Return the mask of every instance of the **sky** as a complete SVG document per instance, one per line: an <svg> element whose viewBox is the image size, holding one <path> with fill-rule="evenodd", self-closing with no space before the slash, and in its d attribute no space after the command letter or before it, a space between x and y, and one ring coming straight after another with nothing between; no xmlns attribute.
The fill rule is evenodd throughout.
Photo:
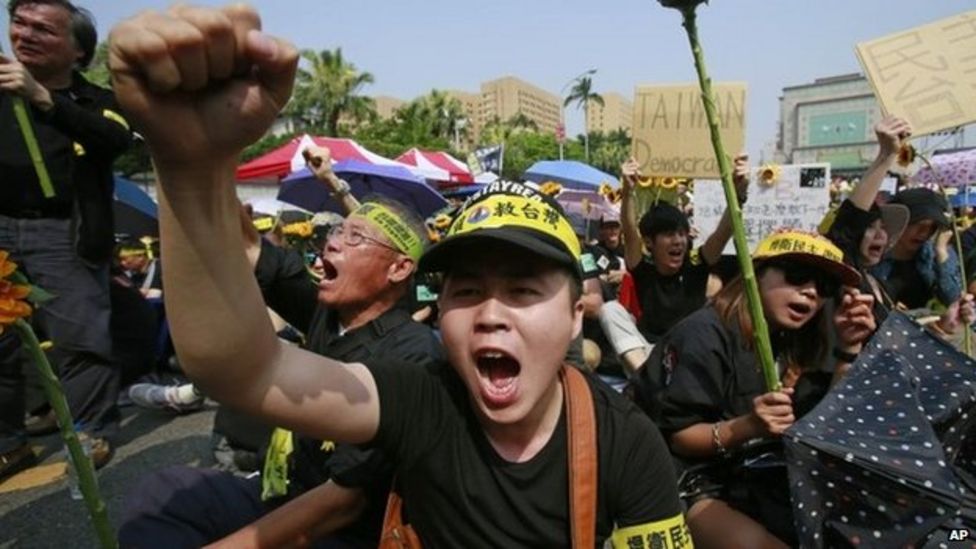
<svg viewBox="0 0 976 549"><path fill-rule="evenodd" d="M596 92L616 92L632 99L636 84L691 82L697 78L678 11L662 8L656 0L382 0L356 0L340 3L329 0L252 0L267 32L287 38L299 48L319 50L341 47L345 58L376 77L364 93L410 99L436 88L478 92L482 81L513 74L558 95L579 73L596 68L592 86ZM853 50L854 44L976 8L974 0L714 0L698 9L698 25L708 69L713 81L745 81L748 86L747 113L747 150L755 156L777 134L778 103L783 87L809 83L818 78L862 71ZM143 9L165 9L171 2L152 0L75 0L96 15L100 40L105 38L113 25ZM572 106L566 111L568 135L583 131L583 115ZM976 144L976 131L970 126L966 144ZM202 1L203 5L220 5L226 2Z"/></svg>

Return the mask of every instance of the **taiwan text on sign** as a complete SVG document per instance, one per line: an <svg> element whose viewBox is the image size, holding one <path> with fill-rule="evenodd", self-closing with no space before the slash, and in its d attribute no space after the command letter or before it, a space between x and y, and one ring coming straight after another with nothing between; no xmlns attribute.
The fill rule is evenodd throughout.
<svg viewBox="0 0 976 549"><path fill-rule="evenodd" d="M970 123L976 121L976 17L976 10L856 45L856 51L885 112L902 117L910 122L916 135L926 134Z"/></svg>
<svg viewBox="0 0 976 549"><path fill-rule="evenodd" d="M777 181L771 185L760 184L755 173L759 170L753 169L748 200L742 207L746 236L751 253L763 238L779 228L788 227L814 232L829 209L829 185L831 177L829 164L805 164L801 165L784 165ZM720 180L697 180L694 189L694 225L699 231L699 241L703 242L716 228L726 205L725 197ZM723 252L727 254L736 253L730 241Z"/></svg>
<svg viewBox="0 0 976 549"><path fill-rule="evenodd" d="M633 131L633 153L640 164L642 173L650 175L698 178L704 177L719 178L720 174L713 147L700 89L697 84L638 86L635 91ZM731 157L743 150L745 141L745 119L746 87L744 83L719 83L712 86L720 132L726 151Z"/></svg>

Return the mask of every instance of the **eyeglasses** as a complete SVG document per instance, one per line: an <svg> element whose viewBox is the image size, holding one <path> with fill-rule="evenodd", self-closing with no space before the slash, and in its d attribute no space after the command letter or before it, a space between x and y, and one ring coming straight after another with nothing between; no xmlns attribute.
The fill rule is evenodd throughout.
<svg viewBox="0 0 976 549"><path fill-rule="evenodd" d="M781 261L768 262L768 266L775 268L782 272L784 280L789 284L795 286L803 286L813 281L819 296L827 298L834 297L838 295L840 288L840 282L835 278L815 267L801 263Z"/></svg>
<svg viewBox="0 0 976 549"><path fill-rule="evenodd" d="M336 238L340 238L343 243L350 247L357 247L366 242L389 249L400 254L400 251L390 245L375 238L366 235L356 230L346 230L343 225L339 224L332 227L326 235L326 241Z"/></svg>

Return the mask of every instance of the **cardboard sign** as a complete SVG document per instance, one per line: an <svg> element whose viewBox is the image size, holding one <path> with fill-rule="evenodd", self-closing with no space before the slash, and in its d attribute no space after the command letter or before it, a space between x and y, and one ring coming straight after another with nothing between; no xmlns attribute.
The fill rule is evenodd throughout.
<svg viewBox="0 0 976 549"><path fill-rule="evenodd" d="M758 168L753 170L748 200L742 209L747 240L751 252L765 236L780 228L789 227L814 232L829 209L829 185L831 177L829 164L804 164L800 165L784 165L779 177L774 184L767 186L759 182L757 175ZM698 244L702 243L715 230L727 204L720 180L699 180L695 182L694 197L694 224L699 230ZM731 239L723 253L735 254L734 246Z"/></svg>
<svg viewBox="0 0 976 549"><path fill-rule="evenodd" d="M976 121L976 46L976 10L859 44L855 48L860 61L872 85L884 111L904 118L911 123L914 135L923 135L970 123Z"/></svg>
<svg viewBox="0 0 976 549"><path fill-rule="evenodd" d="M648 175L699 178L719 178L720 174L711 140L707 118L698 84L638 86L635 91L633 130L633 153L640 164L642 173ZM744 83L720 83L713 85L716 112L723 143L728 154L733 156L745 148L745 121L746 87Z"/></svg>

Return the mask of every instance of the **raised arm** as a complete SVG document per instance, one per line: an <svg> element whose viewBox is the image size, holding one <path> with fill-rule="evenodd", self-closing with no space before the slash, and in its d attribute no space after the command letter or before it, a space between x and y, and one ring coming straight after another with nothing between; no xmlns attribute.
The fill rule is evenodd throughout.
<svg viewBox="0 0 976 549"><path fill-rule="evenodd" d="M364 366L341 364L277 342L246 255L234 185L234 172L241 149L265 132L290 96L299 54L292 45L260 33L260 19L252 9L238 5L217 10L178 5L165 12L145 12L118 25L111 33L109 63L118 100L148 144L155 163L160 189L160 223L162 248L167 261L165 276L167 312L176 349L187 372L211 397L275 423L319 438L361 443L372 438L378 426L378 406L375 383Z"/></svg>
<svg viewBox="0 0 976 549"><path fill-rule="evenodd" d="M713 265L718 262L725 247L732 235L732 224L729 210L726 208L715 230L710 234L701 248L701 258L709 265ZM747 195L749 180L748 154L740 153L734 160L734 171L733 176L737 195L740 205L745 202Z"/></svg>
<svg viewBox="0 0 976 549"><path fill-rule="evenodd" d="M311 146L302 151L306 164L315 177L327 185L332 196L339 201L346 214L350 214L360 206L360 202L351 194L349 184L337 176L332 168L330 150L326 147Z"/></svg>
<svg viewBox="0 0 976 549"><path fill-rule="evenodd" d="M882 181L895 160L902 145L906 143L911 134L911 125L906 121L893 116L888 116L876 124L874 130L880 147L878 155L848 198L853 205L864 211L869 210L880 188Z"/></svg>
<svg viewBox="0 0 976 549"><path fill-rule="evenodd" d="M625 265L628 270L633 270L639 265L643 257L642 240L639 230L635 203L632 195L636 181L639 176L639 165L635 158L631 158L622 165L621 190L622 195L621 204L621 229L623 234L624 244Z"/></svg>

